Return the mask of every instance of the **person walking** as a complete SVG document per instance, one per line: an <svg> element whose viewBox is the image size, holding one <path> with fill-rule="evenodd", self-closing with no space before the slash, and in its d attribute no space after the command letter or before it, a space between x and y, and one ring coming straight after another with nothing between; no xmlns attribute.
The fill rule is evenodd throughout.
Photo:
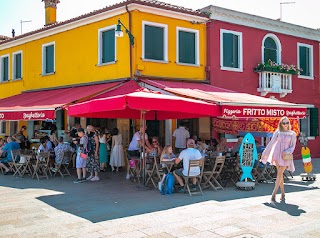
<svg viewBox="0 0 320 238"><path fill-rule="evenodd" d="M173 137L175 137L175 153L179 153L186 148L186 143L188 138L189 139L190 138L190 134L188 130L185 127L183 123L180 123L179 126L180 127L176 129L173 134Z"/></svg>
<svg viewBox="0 0 320 238"><path fill-rule="evenodd" d="M112 173L114 171L114 167L116 167L116 171L118 172L119 167L121 167L125 165L124 158L124 152L122 142L122 134L119 134L119 132L117 128L114 128L112 131L112 144L111 148L110 165L112 169Z"/></svg>
<svg viewBox="0 0 320 238"><path fill-rule="evenodd" d="M295 170L293 160L285 160L283 159L286 154L292 154L294 151L296 143L296 136L295 132L291 130L291 125L289 119L286 117L282 117L279 122L278 128L273 135L271 140L264 151L263 150L261 161L265 164L268 162L276 166L277 170L277 176L275 186L271 197L271 201L274 202L276 201L276 195L280 186L281 192L281 199L279 200L285 201L285 195L283 175L286 168L289 171L294 172Z"/></svg>
<svg viewBox="0 0 320 238"><path fill-rule="evenodd" d="M106 135L105 128L101 128L100 130L99 139L99 152L100 166L100 170L104 172L107 167L108 157L108 152L106 143Z"/></svg>
<svg viewBox="0 0 320 238"><path fill-rule="evenodd" d="M93 181L99 181L99 177L98 174L100 171L98 156L99 154L99 139L93 126L92 125L88 125L87 127L88 145L87 147L88 151L87 167L87 171L90 172L90 176L86 179L88 180Z"/></svg>
<svg viewBox="0 0 320 238"><path fill-rule="evenodd" d="M84 158L80 155L82 154L82 155L86 154L87 156L88 138L86 134L85 136L84 129L82 128L78 128L77 130L77 134L80 138L80 145L79 145L76 157L76 161L77 177L78 177L77 180L74 181L74 183L80 183L86 180L86 165L87 161L85 161L89 158Z"/></svg>

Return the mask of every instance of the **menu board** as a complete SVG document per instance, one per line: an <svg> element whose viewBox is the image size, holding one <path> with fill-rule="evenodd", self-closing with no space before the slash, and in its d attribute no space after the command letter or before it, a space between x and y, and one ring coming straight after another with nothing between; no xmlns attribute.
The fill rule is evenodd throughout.
<svg viewBox="0 0 320 238"><path fill-rule="evenodd" d="M253 156L254 150L254 144L252 143L243 143L242 152L242 166L248 167L252 167Z"/></svg>

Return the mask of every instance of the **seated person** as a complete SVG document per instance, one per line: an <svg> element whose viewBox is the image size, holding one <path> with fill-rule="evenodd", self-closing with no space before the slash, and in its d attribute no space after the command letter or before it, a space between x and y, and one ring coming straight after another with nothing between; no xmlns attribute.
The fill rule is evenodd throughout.
<svg viewBox="0 0 320 238"><path fill-rule="evenodd" d="M184 176L188 176L189 162L191 160L198 160L202 158L202 156L199 150L195 149L195 141L192 139L188 139L187 144L187 149L184 150L180 153L179 158L176 159L175 162L177 164L183 161L183 168L181 169L175 170L173 174L177 182L179 183L180 187L177 192L182 192L184 187ZM200 167L198 168L190 168L190 172L189 175L192 176L196 176L200 174ZM196 177L192 177L192 191L196 191Z"/></svg>
<svg viewBox="0 0 320 238"><path fill-rule="evenodd" d="M206 151L208 147L205 143L200 137L197 142L197 146L196 147L200 152L203 157L205 156Z"/></svg>
<svg viewBox="0 0 320 238"><path fill-rule="evenodd" d="M74 152L74 151L70 145L65 143L63 137L59 137L58 142L59 140L59 144L54 148L55 156L55 163L58 164L64 164L68 163L71 158L64 158L64 152ZM53 170L55 172L58 170L55 168ZM64 160L64 161L61 160L65 159Z"/></svg>
<svg viewBox="0 0 320 238"><path fill-rule="evenodd" d="M266 147L265 146L261 146L260 142L256 141L255 140L257 151L258 154L262 154L262 153L265 149Z"/></svg>
<svg viewBox="0 0 320 238"><path fill-rule="evenodd" d="M153 156L155 155L160 156L162 151L162 148L160 144L159 145L158 137L154 137L156 136L152 137L152 138L151 148L149 149L148 147L147 152L150 155L148 156Z"/></svg>
<svg viewBox="0 0 320 238"><path fill-rule="evenodd" d="M136 132L133 136L128 148L128 159L130 159L130 157L136 157L140 158L140 151L141 147L145 147L145 151L151 150L151 146L149 142L147 132L146 134L145 132L146 128L147 127L142 125L140 128L140 130ZM131 166L127 166L127 172L126 179L130 179L130 173L129 175L130 167ZM144 138L143 139L143 134L144 132L145 134Z"/></svg>
<svg viewBox="0 0 320 238"><path fill-rule="evenodd" d="M226 138L221 138L220 142L217 147L217 152L224 153L226 153L228 150L229 149L227 145L226 144L227 140L226 142Z"/></svg>
<svg viewBox="0 0 320 238"><path fill-rule="evenodd" d="M235 153L239 153L240 148L243 140L243 137L238 137L238 140L233 149L234 154Z"/></svg>
<svg viewBox="0 0 320 238"><path fill-rule="evenodd" d="M37 151L38 153L43 152L49 152L49 150L47 148L47 141L49 141L45 138L41 138L40 141L40 146L38 147L38 151Z"/></svg>
<svg viewBox="0 0 320 238"><path fill-rule="evenodd" d="M14 141L13 141L12 137L8 137L7 139L7 143L0 151L1 154L5 154L6 155L5 157L1 159L0 163L0 167L4 169L5 169L5 175L9 174L9 168L4 164L7 163L12 162L13 160L11 152L13 150L20 149L20 144Z"/></svg>
<svg viewBox="0 0 320 238"><path fill-rule="evenodd" d="M160 162L165 161L172 161L176 159L176 157L174 153L173 152L172 146L170 145L166 145L163 149L163 150L160 157ZM162 167L166 175L168 172L164 163L162 163Z"/></svg>

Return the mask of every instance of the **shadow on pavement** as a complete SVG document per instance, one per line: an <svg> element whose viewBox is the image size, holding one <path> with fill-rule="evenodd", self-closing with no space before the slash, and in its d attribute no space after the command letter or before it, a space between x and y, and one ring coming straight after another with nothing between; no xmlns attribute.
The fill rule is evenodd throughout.
<svg viewBox="0 0 320 238"><path fill-rule="evenodd" d="M76 176L63 178L59 177L39 180L32 179L28 176L23 178L10 176L0 176L0 186L21 189L37 189L31 193L34 193L37 199L55 208L60 210L88 220L92 222L100 222L125 217L160 211L182 206L208 201L214 201L221 202L239 199L264 196L268 195L268 200L273 188L274 184L259 184L254 190L248 191L237 190L234 186L228 187L222 191L204 190L204 196L195 196L191 197L187 194L160 195L159 191L155 189L145 191L137 188L137 184L125 180L125 173L114 173L108 172L102 174L99 182L88 182L77 184L72 183ZM286 193L304 191L318 188L311 188L307 186L307 183L295 185L293 180L290 180L290 185L286 185ZM299 213L299 209L292 207L296 205L286 204L285 208L277 205L276 209L283 209L289 213L294 215Z"/></svg>
<svg viewBox="0 0 320 238"><path fill-rule="evenodd" d="M278 202L274 202L270 203L262 203L265 205L269 207L277 209L288 213L289 215L294 216L299 216L304 213L306 213L306 211L302 209L299 209L299 206L293 204L289 204L284 202L276 203Z"/></svg>

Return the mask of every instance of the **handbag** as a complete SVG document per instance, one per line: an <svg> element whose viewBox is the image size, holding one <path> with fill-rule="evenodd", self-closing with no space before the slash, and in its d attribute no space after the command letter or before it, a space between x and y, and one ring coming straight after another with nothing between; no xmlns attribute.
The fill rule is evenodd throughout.
<svg viewBox="0 0 320 238"><path fill-rule="evenodd" d="M284 160L293 160L293 155L291 154L286 154L281 158Z"/></svg>
<svg viewBox="0 0 320 238"><path fill-rule="evenodd" d="M80 157L83 159L87 159L88 155L84 153L80 153Z"/></svg>

